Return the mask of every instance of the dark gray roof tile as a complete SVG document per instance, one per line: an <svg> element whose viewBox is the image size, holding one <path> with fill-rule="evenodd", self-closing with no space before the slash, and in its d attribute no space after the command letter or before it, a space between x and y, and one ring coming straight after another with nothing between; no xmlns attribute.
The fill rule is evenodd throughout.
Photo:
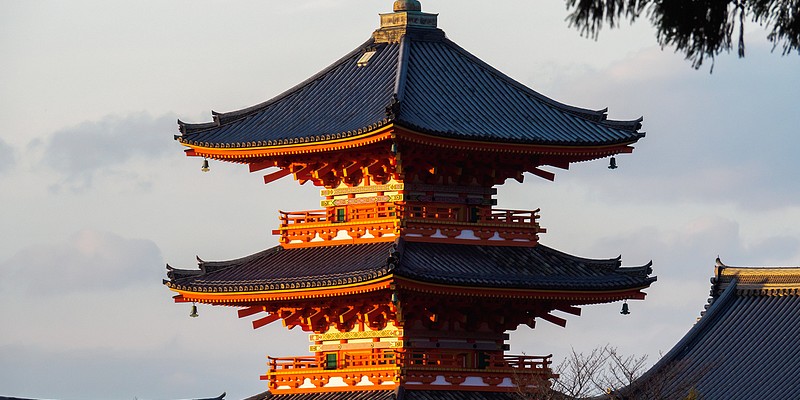
<svg viewBox="0 0 800 400"><path fill-rule="evenodd" d="M501 142L585 146L636 142L643 134L639 133L641 119L633 121L607 121L605 110L596 111L569 106L550 99L508 77L444 37L434 40L420 40L405 36L400 43L376 44L370 40L318 74L267 102L235 112L214 114L215 123L191 124L179 122L183 135L178 138L185 143L212 147L270 145L327 140L332 135L346 135L371 130L391 122L412 129L439 136L473 140L489 140ZM366 66L357 67L357 61L365 51L376 50L376 54ZM396 96L399 101L399 112L387 116L387 108Z"/></svg>
<svg viewBox="0 0 800 400"><path fill-rule="evenodd" d="M667 382L658 386L664 387L662 395L673 398L684 395L691 388L695 388L704 400L727 399L781 399L796 398L800 392L800 291L790 290L781 295L767 293L760 295L745 289L739 290L735 279L720 293L715 294L712 304L694 327L642 378L630 390L655 386L647 382L651 379L660 380L666 376Z"/></svg>
<svg viewBox="0 0 800 400"><path fill-rule="evenodd" d="M644 287L655 281L649 264L642 267L622 268L618 258L601 260L587 259L566 254L540 244L534 247L515 247L399 241L395 242L384 242L284 249L278 246L247 257L229 261L213 262L200 261L200 270L185 270L169 269L170 284L198 288L222 288L246 285L262 285L268 290L320 287L365 281L392 274L426 282L475 287L564 290L618 290ZM390 265L390 256L395 250L399 261Z"/></svg>

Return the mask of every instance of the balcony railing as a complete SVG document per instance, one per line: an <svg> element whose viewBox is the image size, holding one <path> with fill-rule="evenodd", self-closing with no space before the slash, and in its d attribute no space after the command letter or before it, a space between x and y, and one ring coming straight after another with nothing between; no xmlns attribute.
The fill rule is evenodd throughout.
<svg viewBox="0 0 800 400"><path fill-rule="evenodd" d="M421 385L431 385L439 377L454 385L459 385L469 378L482 380L484 385L491 386L500 391L514 391L518 385L526 386L545 384L555 376L550 368L550 356L489 355L480 353L454 354L412 351L359 354L345 354L341 357L326 355L299 357L269 358L269 371L260 378L269 381L270 391L290 393L296 390L320 390L338 378L337 386L345 385L357 390L366 378L374 385L392 386L399 382ZM461 390L469 390L476 386L466 386Z"/></svg>
<svg viewBox="0 0 800 400"><path fill-rule="evenodd" d="M459 237L464 230L472 231L472 238L479 240L506 240L515 244L526 243L535 244L538 240L538 234L546 231L538 225L538 210L523 210L495 209L465 206L449 206L387 203L374 203L305 211L280 211L280 229L272 231L281 237L281 243L302 245L314 242L325 242L336 239L370 240L382 237L394 237L399 233L407 233L414 237L423 237L440 238L444 236L453 239ZM340 232L344 230L347 236L341 237Z"/></svg>
<svg viewBox="0 0 800 400"><path fill-rule="evenodd" d="M387 352L382 353L356 354L345 354L344 358L330 359L320 356L296 357L282 357L280 358L268 357L269 373L275 373L288 372L302 370L340 370L345 369L393 365L396 362L395 353Z"/></svg>
<svg viewBox="0 0 800 400"><path fill-rule="evenodd" d="M279 358L269 357L269 373L283 373L300 372L304 370L342 370L358 368L387 366L391 367L396 365L410 369L418 368L431 369L470 369L481 370L485 369L530 370L536 370L549 371L552 355L541 356L486 354L482 356L473 353L468 354L437 353L417 351L396 352L389 352L362 354L346 354L341 358L327 359L323 356L291 357L283 357Z"/></svg>

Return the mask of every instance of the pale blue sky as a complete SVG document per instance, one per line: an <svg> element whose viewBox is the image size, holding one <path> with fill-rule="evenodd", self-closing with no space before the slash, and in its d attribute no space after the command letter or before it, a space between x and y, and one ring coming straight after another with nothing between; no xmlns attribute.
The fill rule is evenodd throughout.
<svg viewBox="0 0 800 400"><path fill-rule="evenodd" d="M390 11L390 0L304 1L160 1L114 2L78 0L68 2L0 1L0 121L0 238L0 395L65 399L159 399L215 396L227 390L229 399L243 398L267 389L257 376L266 370L266 357L306 354L307 334L283 329L279 324L255 330L230 309L200 308L201 318L188 319L189 306L172 304L170 292L161 285L166 263L183 268L193 267L195 254L207 260L237 258L276 244L277 211L318 207L318 189L285 179L266 186L243 166L212 163L212 173L200 173L200 160L184 157L181 146L172 140L177 118L199 123L210 119L210 110L229 111L260 103L310 76L366 40L378 24L378 13ZM800 162L795 154L800 147L800 57L771 53L763 31L748 31L748 58L721 55L711 75L706 66L697 72L670 49L660 50L646 21L601 34L599 41L586 40L567 27L564 2L519 0L490 3L449 0L424 0L423 10L440 14L440 26L456 43L519 81L560 102L593 109L608 107L611 119L643 118L646 135L633 154L618 157L619 170L609 171L604 161L576 165L569 171L557 170L555 183L527 175L524 184L510 182L498 189L500 208L542 209L543 243L566 252L593 258L623 257L624 265L641 265L652 259L658 278L644 302L631 302L632 315L621 317L618 304L585 308L581 317L568 316L566 329L540 321L534 331L524 327L512 334L512 353L564 355L572 347L583 350L610 343L631 354L649 354L652 363L690 328L705 304L716 255L731 265L800 265Z"/></svg>

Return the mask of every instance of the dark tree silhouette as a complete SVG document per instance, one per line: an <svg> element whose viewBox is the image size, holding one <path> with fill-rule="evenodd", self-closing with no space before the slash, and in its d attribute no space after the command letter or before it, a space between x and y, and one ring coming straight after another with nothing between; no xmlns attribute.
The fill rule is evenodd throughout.
<svg viewBox="0 0 800 400"><path fill-rule="evenodd" d="M689 60L694 68L699 68L706 59L711 59L713 68L714 57L724 51L728 52L734 47L733 36L737 32L738 40L736 47L740 58L745 56L744 31L746 22L750 21L764 27L769 31L768 38L774 49L781 46L783 56L797 50L800 55L800 0L566 0L567 7L571 12L567 19L572 27L578 28L582 35L596 38L606 22L612 29L625 20L633 22L643 16L649 18L656 30L657 39L662 48L672 46Z"/></svg>

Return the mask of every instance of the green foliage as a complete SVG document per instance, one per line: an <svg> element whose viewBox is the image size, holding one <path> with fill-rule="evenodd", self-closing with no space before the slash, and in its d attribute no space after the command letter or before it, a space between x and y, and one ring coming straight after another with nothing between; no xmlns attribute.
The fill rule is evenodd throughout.
<svg viewBox="0 0 800 400"><path fill-rule="evenodd" d="M663 47L673 47L691 61L694 68L699 68L708 57L713 61L714 57L723 52L729 52L733 47L733 34L738 31L737 50L739 57L745 56L744 29L746 21L751 21L767 28L769 32L768 39L775 48L781 45L783 56L797 50L800 55L800 0L566 0L567 9L573 10L567 19L570 25L579 29L582 35L597 38L605 22L613 29L625 20L632 22L643 16L648 17L655 28L658 42Z"/></svg>

